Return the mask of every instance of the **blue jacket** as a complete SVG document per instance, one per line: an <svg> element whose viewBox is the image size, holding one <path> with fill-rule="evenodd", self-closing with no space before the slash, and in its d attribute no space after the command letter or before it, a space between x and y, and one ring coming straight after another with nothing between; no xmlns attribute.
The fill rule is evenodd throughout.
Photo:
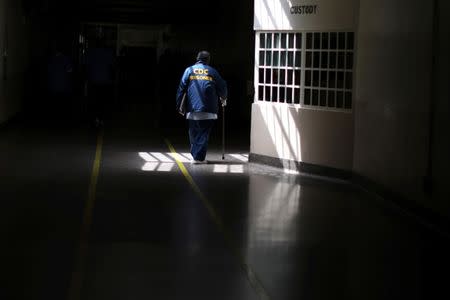
<svg viewBox="0 0 450 300"><path fill-rule="evenodd" d="M210 66L199 61L194 65L186 69L183 75L179 85L176 97L176 107L178 107L181 101L183 94L187 92L186 112L201 112L218 113L219 105L219 97L223 98L227 98L227 88L226 83L215 69Z"/></svg>

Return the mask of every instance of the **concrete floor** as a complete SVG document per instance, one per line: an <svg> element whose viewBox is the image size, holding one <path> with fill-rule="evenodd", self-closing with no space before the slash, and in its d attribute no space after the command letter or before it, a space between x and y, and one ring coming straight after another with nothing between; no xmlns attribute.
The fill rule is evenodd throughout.
<svg viewBox="0 0 450 300"><path fill-rule="evenodd" d="M187 138L182 131L164 134L141 127L107 123L103 132L83 126L44 125L24 122L4 127L0 131L1 250L0 299L106 299L110 300L187 299L416 299L449 299L448 280L450 246L447 239L431 231L371 196L346 183L316 177L287 174L280 170L246 162L248 143L246 136L231 140L225 161L221 159L220 136L214 135L208 158L211 164L194 166L184 163L187 172L183 173L172 156L165 140L169 140L179 154L188 152ZM94 171L96 148L101 145L101 162L97 178ZM97 189L90 198L89 191L93 186ZM98 133L104 137L99 144Z"/></svg>

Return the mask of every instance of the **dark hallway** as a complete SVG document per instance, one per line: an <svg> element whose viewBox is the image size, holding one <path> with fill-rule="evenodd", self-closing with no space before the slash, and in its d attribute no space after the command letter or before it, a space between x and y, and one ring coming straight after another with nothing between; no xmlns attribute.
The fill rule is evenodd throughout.
<svg viewBox="0 0 450 300"><path fill-rule="evenodd" d="M294 40L299 34L284 35L287 51L275 45L279 30L267 33L267 41L274 36L272 57L265 43L255 39L253 24L254 1L185 2L125 1L120 0L20 1L0 0L0 17L5 16L7 26L1 32L0 49L13 49L3 56L0 80L0 233L3 238L0 249L0 300L44 300L243 299L308 299L449 299L450 233L446 226L417 214L389 198L354 181L352 170L324 167L331 175L317 172L318 165L304 163L310 172L286 168L286 160L279 159L279 167L251 160L257 141L281 156L279 149L297 150L272 134L281 123L296 118L294 113L284 115L276 110L288 103L272 103L266 99L261 105L268 107L260 116L266 127L255 133L252 106L254 102L254 80L265 94L278 98L277 84L281 84L281 70L271 73L268 64L255 69L259 57L281 65L282 57L294 66ZM212 130L206 164L191 164L187 121L175 111L175 95L184 70L194 63L198 50L208 49L212 56L211 63L228 83L229 95L226 109L225 146L222 139L222 109ZM345 133L331 134L323 123L313 128L313 139L293 122L282 133L285 139L306 148L323 136L337 138L336 148L316 150L321 153L330 151L338 158ZM303 87L305 79L293 79L301 70L290 72L286 66L286 81ZM301 107L299 97L291 100L290 109L312 111L311 107ZM310 51L311 64L325 52ZM276 19L270 12L266 21L276 23ZM23 71L23 85L19 85L18 74ZM311 121L302 115L301 127ZM394 113L386 106L381 109L385 114ZM274 3L258 0L266 8ZM278 118L270 118L270 108ZM261 74L259 83L253 73ZM376 114L368 108L370 118ZM318 113L340 113L327 110ZM357 113L343 113L347 117Z"/></svg>
<svg viewBox="0 0 450 300"><path fill-rule="evenodd" d="M2 210L2 299L302 299L396 299L401 298L426 299L447 295L445 274L450 265L448 237L436 233L390 206L345 182L311 176L287 174L278 169L248 163L248 144L243 140L231 140L224 162L221 158L220 142L216 136L212 142L208 166L192 166L188 165L186 138L172 132L164 136L148 128L109 125L97 133L88 128L50 128L24 123L3 128L0 133ZM179 155L171 154L170 144L175 149ZM95 195L89 194L95 186Z"/></svg>

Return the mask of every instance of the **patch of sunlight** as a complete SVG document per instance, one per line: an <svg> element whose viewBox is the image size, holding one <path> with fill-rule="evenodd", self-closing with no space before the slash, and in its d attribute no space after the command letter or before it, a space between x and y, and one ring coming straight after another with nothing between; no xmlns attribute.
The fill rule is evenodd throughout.
<svg viewBox="0 0 450 300"><path fill-rule="evenodd" d="M189 161L192 159L192 155L189 153L180 153L180 155L184 157Z"/></svg>
<svg viewBox="0 0 450 300"><path fill-rule="evenodd" d="M224 173L243 174L244 172L244 165L233 165L219 164L215 164L213 170L214 173L220 173L224 174Z"/></svg>
<svg viewBox="0 0 450 300"><path fill-rule="evenodd" d="M167 153L167 155L168 155L174 159L175 161L178 160L183 163L189 163L190 161L191 160L187 158L179 153Z"/></svg>
<svg viewBox="0 0 450 300"><path fill-rule="evenodd" d="M146 162L141 169L142 171L157 172L170 172L175 170L176 166L176 162L179 161L184 164L190 163L191 158L189 153L172 153L150 152L138 152L139 156ZM236 161L235 164L212 164L213 168L213 173L220 173L243 174L245 164L236 164ZM240 162L247 163L248 161L248 154L229 154L232 158Z"/></svg>
<svg viewBox="0 0 450 300"><path fill-rule="evenodd" d="M141 152L140 151L139 156L142 158L147 162L158 162L158 159L157 159L150 154L151 153L145 152Z"/></svg>
<svg viewBox="0 0 450 300"><path fill-rule="evenodd" d="M174 160L162 153L158 152L150 152L150 154L157 158L160 162L166 162L166 163L168 162L173 163L174 161Z"/></svg>
<svg viewBox="0 0 450 300"><path fill-rule="evenodd" d="M240 161L244 162L248 162L248 154L247 156L240 154L230 154L230 156Z"/></svg>
<svg viewBox="0 0 450 300"><path fill-rule="evenodd" d="M244 173L244 166L242 165L230 165L229 167L230 173L237 173L241 174Z"/></svg>
<svg viewBox="0 0 450 300"><path fill-rule="evenodd" d="M262 140L258 142L257 148L261 149L265 152L274 157L289 160L302 161L302 152L300 130L298 122L295 121L298 119L293 116L294 112L289 107L270 105L261 105L261 111L263 124L259 124L268 129L269 133L266 137L261 137ZM298 114L294 115L298 117Z"/></svg>
<svg viewBox="0 0 450 300"><path fill-rule="evenodd" d="M159 164L158 162L147 162L142 168L143 171L155 171Z"/></svg>
<svg viewBox="0 0 450 300"><path fill-rule="evenodd" d="M216 173L228 173L228 165L218 164L214 165L214 167L213 172Z"/></svg>
<svg viewBox="0 0 450 300"><path fill-rule="evenodd" d="M161 163L158 168L157 171L160 172L171 172L175 165L175 163Z"/></svg>
<svg viewBox="0 0 450 300"><path fill-rule="evenodd" d="M140 169L143 171L147 171L154 172L152 171L163 172L171 172L176 164L176 160L172 156L170 153L166 153L166 154L158 152L139 152L140 157L145 160L145 165Z"/></svg>
<svg viewBox="0 0 450 300"><path fill-rule="evenodd" d="M254 8L256 24L259 31L263 28L292 29L293 27L292 22L290 17L290 8L291 0L278 0L274 1L264 0L256 0L254 4Z"/></svg>

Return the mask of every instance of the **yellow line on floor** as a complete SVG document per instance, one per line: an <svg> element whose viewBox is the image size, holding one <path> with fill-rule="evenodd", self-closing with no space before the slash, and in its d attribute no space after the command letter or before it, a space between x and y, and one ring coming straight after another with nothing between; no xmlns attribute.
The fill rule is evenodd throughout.
<svg viewBox="0 0 450 300"><path fill-rule="evenodd" d="M92 171L87 200L83 214L83 221L80 234L79 247L76 253L74 269L72 273L68 295L68 300L81 300L81 294L85 265L88 249L88 239L93 217L93 212L96 196L97 185L101 162L103 142L103 130L100 130L97 137L96 151Z"/></svg>
<svg viewBox="0 0 450 300"><path fill-rule="evenodd" d="M250 284L261 299L266 300L271 299L267 292L258 278L246 261L237 244L233 239L231 234L226 229L222 220L211 203L198 186L182 162L180 156L172 145L166 138L165 142L173 155L180 170L188 182L195 193L203 203L213 221L216 225L218 229L222 234L229 249L237 260L242 270L245 274Z"/></svg>

